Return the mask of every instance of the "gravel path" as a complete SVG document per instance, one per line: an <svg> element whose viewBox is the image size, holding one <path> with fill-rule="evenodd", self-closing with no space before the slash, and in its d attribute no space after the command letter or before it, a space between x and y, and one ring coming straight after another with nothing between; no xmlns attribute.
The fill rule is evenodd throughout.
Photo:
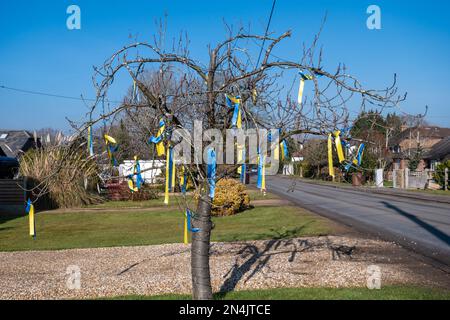
<svg viewBox="0 0 450 320"><path fill-rule="evenodd" d="M403 249L393 243L349 237L331 236L323 237L300 238L288 240L257 241L237 243L214 243L211 248L211 265L213 289L216 291L282 287L340 287L365 286L367 282L367 267L374 264L381 268L382 285L391 284L416 284L445 287L450 288L449 275L441 272L420 262ZM9 252L0 252L0 299L36 299L89 298L136 294L149 295L168 293L189 293L191 289L190 268L190 247L182 244L170 244L149 246L61 250L63 251ZM70 278L66 271L70 265L78 266L81 273L81 289L68 289L67 282Z"/></svg>

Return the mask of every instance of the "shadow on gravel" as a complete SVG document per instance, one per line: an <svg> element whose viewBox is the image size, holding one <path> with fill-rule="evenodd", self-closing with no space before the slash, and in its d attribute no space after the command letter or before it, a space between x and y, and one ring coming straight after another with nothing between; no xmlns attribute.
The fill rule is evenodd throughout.
<svg viewBox="0 0 450 320"><path fill-rule="evenodd" d="M336 245L327 240L320 242L313 242L301 239L274 239L267 242L262 249L252 244L246 244L239 252L234 264L224 276L225 280L222 285L218 293L219 297L226 295L226 293L234 290L239 282L245 277L244 283L251 279L264 268L272 257L279 254L290 254L286 262L293 263L298 253L325 247L329 249L333 260L337 260L346 257L351 259L356 247L350 247L343 245Z"/></svg>
<svg viewBox="0 0 450 320"><path fill-rule="evenodd" d="M430 233L450 246L450 236L441 231L433 226L423 221L416 216L405 211L397 207L396 206L384 201L381 202L386 206L386 207L395 211L401 215L407 218L411 221L415 223Z"/></svg>

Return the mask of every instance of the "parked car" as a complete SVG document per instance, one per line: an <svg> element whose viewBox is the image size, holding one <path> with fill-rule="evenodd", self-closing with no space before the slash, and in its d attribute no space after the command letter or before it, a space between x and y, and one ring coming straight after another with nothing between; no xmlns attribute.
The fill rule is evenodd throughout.
<svg viewBox="0 0 450 320"><path fill-rule="evenodd" d="M9 157L0 157L0 179L12 179L17 176L19 168L19 163L17 159Z"/></svg>

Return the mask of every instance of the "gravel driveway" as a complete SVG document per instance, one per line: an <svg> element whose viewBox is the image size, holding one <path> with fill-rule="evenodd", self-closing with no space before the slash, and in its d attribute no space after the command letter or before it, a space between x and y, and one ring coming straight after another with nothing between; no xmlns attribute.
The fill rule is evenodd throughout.
<svg viewBox="0 0 450 320"><path fill-rule="evenodd" d="M393 243L351 237L329 236L284 240L256 241L236 243L214 243L211 247L211 265L213 289L216 291L282 287L338 287L367 286L367 266L376 264L381 270L382 285L391 284L417 284L450 288L449 275L420 262L408 252ZM89 298L136 294L149 295L168 293L189 293L191 289L190 266L190 247L182 244L170 244L150 246L63 250L59 251L0 252L0 299L38 299ZM68 268L72 270L80 270L80 289L68 289L74 285Z"/></svg>

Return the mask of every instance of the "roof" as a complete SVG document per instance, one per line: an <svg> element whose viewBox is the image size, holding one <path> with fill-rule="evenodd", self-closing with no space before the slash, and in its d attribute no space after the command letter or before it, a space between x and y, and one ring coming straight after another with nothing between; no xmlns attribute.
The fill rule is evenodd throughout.
<svg viewBox="0 0 450 320"><path fill-rule="evenodd" d="M412 138L416 138L418 132L420 137L427 138L436 138L441 139L450 136L450 128L446 128L434 126L422 126L418 127L414 127L408 128L403 131L394 137L391 141L390 146L399 144L402 140L409 139L411 134Z"/></svg>
<svg viewBox="0 0 450 320"><path fill-rule="evenodd" d="M450 155L450 136L447 136L439 142L434 145L431 149L430 151L425 154L424 158L429 159L434 159L436 160L443 159Z"/></svg>
<svg viewBox="0 0 450 320"><path fill-rule="evenodd" d="M0 129L0 154L8 157L17 158L21 152L26 152L27 150L36 146L33 135L29 132L25 130L4 130ZM39 139L38 142L39 145Z"/></svg>

